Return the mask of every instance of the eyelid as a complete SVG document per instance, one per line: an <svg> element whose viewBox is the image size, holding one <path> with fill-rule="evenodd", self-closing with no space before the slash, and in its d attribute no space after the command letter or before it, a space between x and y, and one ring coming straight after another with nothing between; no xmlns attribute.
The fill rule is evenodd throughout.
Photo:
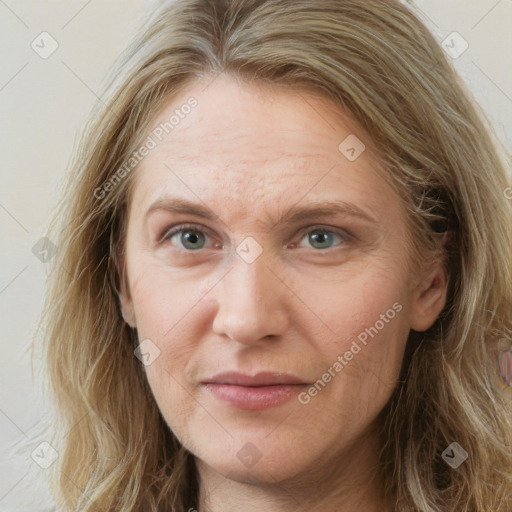
<svg viewBox="0 0 512 512"><path fill-rule="evenodd" d="M298 232L303 235L311 231L318 230L322 231L331 232L340 236L347 239L355 239L355 236L349 231L347 229L330 226L326 225L319 224L315 225L309 226Z"/></svg>
<svg viewBox="0 0 512 512"><path fill-rule="evenodd" d="M184 223L182 224L178 224L166 227L160 236L158 236L158 241L162 242L168 239L175 234L183 230L189 229L192 231L196 231L203 232L209 236L213 236L210 230L204 226L200 224L190 223Z"/></svg>

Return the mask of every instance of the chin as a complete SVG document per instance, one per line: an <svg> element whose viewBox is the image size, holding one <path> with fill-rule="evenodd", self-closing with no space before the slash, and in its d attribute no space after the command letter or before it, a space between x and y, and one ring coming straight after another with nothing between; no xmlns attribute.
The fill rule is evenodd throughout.
<svg viewBox="0 0 512 512"><path fill-rule="evenodd" d="M295 478L302 473L307 471L313 461L308 461L307 453L301 450L297 453L296 444L292 442L288 444L279 440L279 436L274 439L265 437L269 434L265 433L259 437L255 435L246 435L232 439L227 443L212 445L194 446L190 451L197 457L199 465L204 464L221 474L237 482L244 483L274 484ZM295 438L289 433L283 438L291 441Z"/></svg>

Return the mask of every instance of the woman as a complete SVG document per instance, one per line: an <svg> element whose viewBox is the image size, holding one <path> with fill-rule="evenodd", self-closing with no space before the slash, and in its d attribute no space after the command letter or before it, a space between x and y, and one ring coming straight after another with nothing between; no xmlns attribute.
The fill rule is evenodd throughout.
<svg viewBox="0 0 512 512"><path fill-rule="evenodd" d="M53 467L53 491L61 510L156 511L306 510L353 511L512 511L512 482L510 393L496 368L504 370L511 338L512 268L511 204L504 192L511 185L496 146L444 53L414 13L400 2L375 0L180 0L165 3L154 13L112 71L101 107L91 117L75 160L61 215L59 246L45 310L45 348L51 389L64 419L50 442L60 455Z"/></svg>

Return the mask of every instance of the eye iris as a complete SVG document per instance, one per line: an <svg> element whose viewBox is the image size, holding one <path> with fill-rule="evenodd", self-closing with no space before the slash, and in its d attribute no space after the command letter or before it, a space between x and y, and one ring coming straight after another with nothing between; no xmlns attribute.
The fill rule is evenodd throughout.
<svg viewBox="0 0 512 512"><path fill-rule="evenodd" d="M183 231L182 233L181 240L184 246L190 249L198 249L202 247L190 247L186 245L188 243L197 244L199 240L203 239L203 243L205 238L203 234L193 231L187 230L189 231Z"/></svg>
<svg viewBox="0 0 512 512"><path fill-rule="evenodd" d="M321 243L321 247L318 248L325 248L326 244L332 243L333 239L333 235L331 232L330 234L325 231L321 230L313 230L309 236L309 240L314 247L314 243Z"/></svg>
<svg viewBox="0 0 512 512"><path fill-rule="evenodd" d="M317 248L325 248L333 244L334 234L328 231L317 229L310 232L308 236L310 243ZM192 230L181 230L181 241L184 247L188 249L196 250L202 248L196 246L197 244L205 241L205 236L200 232ZM186 244L193 244L191 246Z"/></svg>

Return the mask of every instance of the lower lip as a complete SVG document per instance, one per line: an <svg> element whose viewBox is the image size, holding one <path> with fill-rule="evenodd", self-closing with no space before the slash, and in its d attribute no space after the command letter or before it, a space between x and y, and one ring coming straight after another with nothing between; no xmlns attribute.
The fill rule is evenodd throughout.
<svg viewBox="0 0 512 512"><path fill-rule="evenodd" d="M252 410L262 410L281 405L288 401L302 389L305 385L280 385L253 387L235 385L211 383L208 383L203 386L216 397L233 405L241 409Z"/></svg>

